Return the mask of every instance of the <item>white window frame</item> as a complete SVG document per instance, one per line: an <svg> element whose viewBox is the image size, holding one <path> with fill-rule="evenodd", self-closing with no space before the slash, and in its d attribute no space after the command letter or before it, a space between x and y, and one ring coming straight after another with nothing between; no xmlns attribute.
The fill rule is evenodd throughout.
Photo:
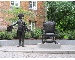
<svg viewBox="0 0 75 60"><path fill-rule="evenodd" d="M13 1L14 3L14 5L11 4L12 1L10 1L10 6L12 7L16 6L14 7L20 7L20 1ZM18 6L15 5L18 4Z"/></svg>
<svg viewBox="0 0 75 60"><path fill-rule="evenodd" d="M30 2L29 5L29 9L36 10L37 10L37 1L32 1L31 0L32 7L30 7ZM33 3L35 2L35 6L33 6Z"/></svg>
<svg viewBox="0 0 75 60"><path fill-rule="evenodd" d="M31 21L29 25L30 29L33 30L35 29L35 22L33 22Z"/></svg>

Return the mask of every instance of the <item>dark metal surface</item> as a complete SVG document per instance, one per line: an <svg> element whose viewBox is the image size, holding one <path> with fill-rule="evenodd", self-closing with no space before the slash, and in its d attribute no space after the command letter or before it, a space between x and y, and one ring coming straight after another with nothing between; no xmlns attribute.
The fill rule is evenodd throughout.
<svg viewBox="0 0 75 60"><path fill-rule="evenodd" d="M56 34L55 33L55 27L56 23L53 21L48 21L43 23L42 36L42 43L46 43L44 42L49 43L53 43L58 44L56 43L58 42L54 41L56 36L58 35ZM51 38L49 37L53 37L53 41L46 41L47 38Z"/></svg>
<svg viewBox="0 0 75 60"><path fill-rule="evenodd" d="M17 36L19 40L19 46L17 47L21 46L24 47L24 42L25 32L28 31L29 31L29 30L26 25L27 24L23 21L22 17L24 17L24 15L22 14L20 14L18 15L19 19L16 23L12 25L7 27L7 31L10 32L8 31L12 31L13 25L14 27L17 23L18 24L17 35ZM21 41L22 41L22 42L21 43Z"/></svg>
<svg viewBox="0 0 75 60"><path fill-rule="evenodd" d="M11 32L13 28L13 26L7 26L7 32Z"/></svg>

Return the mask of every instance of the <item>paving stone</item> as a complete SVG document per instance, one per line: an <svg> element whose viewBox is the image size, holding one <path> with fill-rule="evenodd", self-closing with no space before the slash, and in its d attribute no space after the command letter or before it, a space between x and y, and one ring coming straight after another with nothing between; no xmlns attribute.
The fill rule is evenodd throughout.
<svg viewBox="0 0 75 60"><path fill-rule="evenodd" d="M75 54L73 54L75 50L75 45L61 45L61 48L59 49L54 49L50 48L52 49L44 48L40 48L36 45L25 45L25 47L9 46L4 46L0 47L0 58L75 58ZM43 53L39 52L37 53L32 51L49 51L49 50L53 51L54 50L60 52L58 51L62 52L60 51L64 51L68 50L69 52L68 53L70 54L63 54L65 53L61 54L57 54ZM32 52L22 52L24 51L28 51L29 50ZM8 52L3 52L6 51ZM71 52L70 53L70 51L71 51Z"/></svg>

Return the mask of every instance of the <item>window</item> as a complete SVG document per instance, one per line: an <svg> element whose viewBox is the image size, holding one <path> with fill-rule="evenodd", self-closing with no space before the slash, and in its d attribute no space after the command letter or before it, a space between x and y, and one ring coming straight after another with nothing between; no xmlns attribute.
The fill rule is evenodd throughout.
<svg viewBox="0 0 75 60"><path fill-rule="evenodd" d="M32 1L29 1L29 8L32 8Z"/></svg>
<svg viewBox="0 0 75 60"><path fill-rule="evenodd" d="M37 10L37 1L29 1L29 9Z"/></svg>
<svg viewBox="0 0 75 60"><path fill-rule="evenodd" d="M11 1L11 5L14 5L14 1Z"/></svg>
<svg viewBox="0 0 75 60"><path fill-rule="evenodd" d="M31 30L34 30L35 28L35 22L32 22L30 19L29 21L29 26Z"/></svg>
<svg viewBox="0 0 75 60"><path fill-rule="evenodd" d="M10 1L10 5L12 9L15 5L15 7L20 7L20 1Z"/></svg>

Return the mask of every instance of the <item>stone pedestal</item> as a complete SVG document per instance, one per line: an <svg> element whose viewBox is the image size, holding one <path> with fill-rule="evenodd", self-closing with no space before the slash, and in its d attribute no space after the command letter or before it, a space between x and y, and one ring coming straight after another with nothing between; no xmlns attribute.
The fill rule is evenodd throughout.
<svg viewBox="0 0 75 60"><path fill-rule="evenodd" d="M37 44L39 48L51 48L56 49L61 47L61 44L57 44L51 43L47 43L41 44L43 43L39 43Z"/></svg>

